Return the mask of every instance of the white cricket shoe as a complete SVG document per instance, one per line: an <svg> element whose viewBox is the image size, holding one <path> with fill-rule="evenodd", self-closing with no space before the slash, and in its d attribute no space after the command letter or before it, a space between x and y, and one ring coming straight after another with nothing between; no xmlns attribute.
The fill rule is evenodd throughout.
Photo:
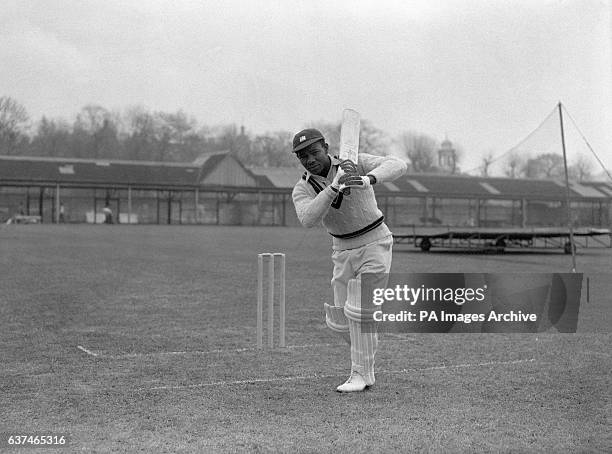
<svg viewBox="0 0 612 454"><path fill-rule="evenodd" d="M337 391L342 393L357 392L361 392L370 386L365 382L365 381L362 375L356 372L352 372L350 376L345 383L337 387Z"/></svg>

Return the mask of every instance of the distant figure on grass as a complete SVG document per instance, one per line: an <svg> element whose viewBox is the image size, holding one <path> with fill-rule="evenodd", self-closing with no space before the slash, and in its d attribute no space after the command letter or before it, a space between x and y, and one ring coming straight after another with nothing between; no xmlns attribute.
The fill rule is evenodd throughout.
<svg viewBox="0 0 612 454"><path fill-rule="evenodd" d="M107 224L113 224L113 214L111 209L107 203L103 209L104 219L104 223Z"/></svg>
<svg viewBox="0 0 612 454"><path fill-rule="evenodd" d="M349 280L359 278L362 273L390 273L393 241L391 232L384 222L384 217L377 204L372 186L377 183L390 182L406 173L407 167L403 161L393 157L383 157L360 153L358 165L349 160L342 161L328 154L329 147L320 131L313 129L307 129L296 134L293 140L293 151L306 171L294 187L292 196L298 218L305 227L313 227L322 223L332 237L332 261L334 266L332 281L334 305L324 304L327 325L351 345L351 372L348 380L336 389L340 392L360 392L375 383L374 362L378 339L376 332L364 332L373 330L362 330L362 323L373 322L371 315L361 311L361 307L347 307L347 291ZM339 194L339 187L342 183L351 190L350 195L344 196L339 208L331 207L332 203ZM337 175L339 167L345 172L342 176Z"/></svg>
<svg viewBox="0 0 612 454"><path fill-rule="evenodd" d="M65 207L63 203L60 204L59 213L59 222L61 223L65 223Z"/></svg>

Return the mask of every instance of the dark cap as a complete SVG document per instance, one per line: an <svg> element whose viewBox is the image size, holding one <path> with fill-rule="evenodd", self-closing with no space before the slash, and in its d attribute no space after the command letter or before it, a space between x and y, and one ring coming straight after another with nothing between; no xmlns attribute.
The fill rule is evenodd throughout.
<svg viewBox="0 0 612 454"><path fill-rule="evenodd" d="M293 153L306 148L312 144L320 140L324 140L322 133L316 129L304 129L295 135L293 139Z"/></svg>

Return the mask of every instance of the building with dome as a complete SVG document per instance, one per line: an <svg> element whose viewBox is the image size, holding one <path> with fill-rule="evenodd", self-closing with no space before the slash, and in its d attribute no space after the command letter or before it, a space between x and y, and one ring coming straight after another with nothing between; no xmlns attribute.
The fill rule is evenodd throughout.
<svg viewBox="0 0 612 454"><path fill-rule="evenodd" d="M451 141L446 137L438 151L438 166L440 173L447 174L455 174L458 172L457 165L457 160L456 151Z"/></svg>

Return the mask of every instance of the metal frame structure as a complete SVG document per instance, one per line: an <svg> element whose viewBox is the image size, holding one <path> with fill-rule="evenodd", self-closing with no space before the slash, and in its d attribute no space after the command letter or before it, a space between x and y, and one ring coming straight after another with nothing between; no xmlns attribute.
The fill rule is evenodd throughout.
<svg viewBox="0 0 612 454"><path fill-rule="evenodd" d="M568 254L572 253L572 242L575 248L612 248L612 232L608 229L581 228L573 229L572 234L565 228L502 229L454 229L456 228L419 230L413 225L413 232L409 234L394 234L393 238L397 244L408 244L427 252L434 248L472 250L481 250L499 252L509 249L561 249Z"/></svg>

